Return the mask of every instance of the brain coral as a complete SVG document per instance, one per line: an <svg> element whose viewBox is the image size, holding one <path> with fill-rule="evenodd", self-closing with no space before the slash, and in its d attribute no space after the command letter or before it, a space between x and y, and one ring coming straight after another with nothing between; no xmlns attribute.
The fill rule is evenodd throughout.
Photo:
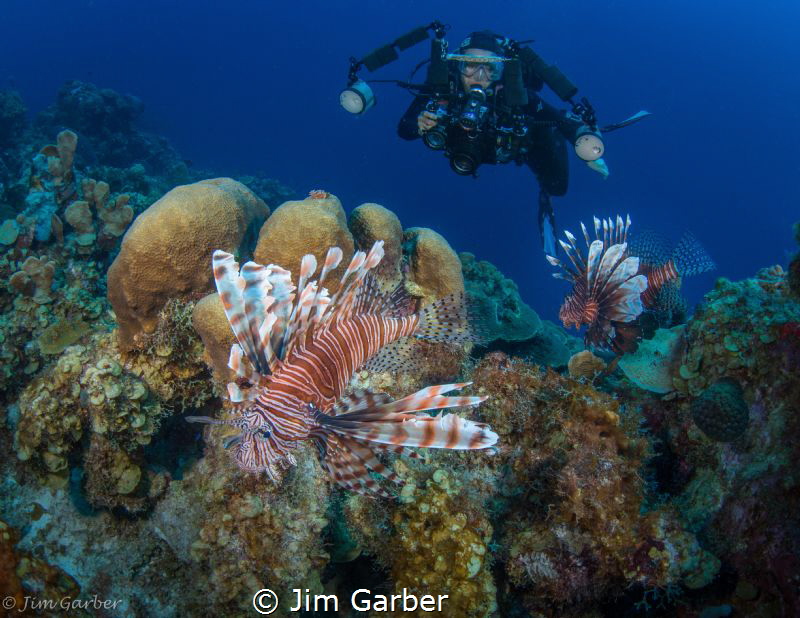
<svg viewBox="0 0 800 618"><path fill-rule="evenodd" d="M331 291L336 290L336 284L344 272L354 251L353 237L347 227L347 220L340 201L334 195L329 194L323 198L310 197L304 200L283 202L272 214L263 226L259 234L258 243L254 252L254 261L264 265L275 263L291 271L296 282L301 259L306 254L311 253L315 255L318 265L322 265L329 247L338 246L343 250L345 258L339 266L327 276L326 285Z"/></svg>
<svg viewBox="0 0 800 618"><path fill-rule="evenodd" d="M439 233L427 228L409 228L404 232L403 251L408 257L410 269L410 277L413 282L409 287L409 291L416 296L423 297L423 305L449 294L464 292L464 286L461 262L447 241Z"/></svg>
<svg viewBox="0 0 800 618"><path fill-rule="evenodd" d="M168 300L174 298L186 299L194 294L212 291L210 261L214 249L234 251L246 244L251 234L270 212L264 202L242 184L228 178L217 178L174 188L151 206L136 219L124 237L120 252L108 271L108 297L114 309L119 326L120 348L129 350L135 347L135 336L141 332L150 333L155 329L159 312Z"/></svg>
<svg viewBox="0 0 800 618"><path fill-rule="evenodd" d="M391 211L377 203L366 203L357 207L351 212L348 224L359 249L368 251L376 240L383 240L385 255L378 268L378 275L391 280L399 278L401 270L403 229L399 218Z"/></svg>
<svg viewBox="0 0 800 618"><path fill-rule="evenodd" d="M692 402L691 407L692 416L696 424L709 438L721 442L729 442L734 440L746 431L749 419L749 412L747 404L744 400L741 385L735 379L723 378L714 383Z"/></svg>

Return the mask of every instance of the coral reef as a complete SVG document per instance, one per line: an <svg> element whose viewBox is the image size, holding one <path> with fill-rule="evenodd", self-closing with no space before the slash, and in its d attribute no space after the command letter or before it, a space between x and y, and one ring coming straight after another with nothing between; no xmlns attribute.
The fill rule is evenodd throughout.
<svg viewBox="0 0 800 618"><path fill-rule="evenodd" d="M722 378L713 384L691 402L692 417L697 426L711 439L720 442L730 442L741 436L747 429L749 418L749 409L743 397L743 392L741 386L734 378Z"/></svg>
<svg viewBox="0 0 800 618"><path fill-rule="evenodd" d="M679 325L669 329L657 329L651 339L641 340L635 352L626 354L619 358L618 365L628 379L641 388L656 393L665 394L674 390L673 377L678 375L682 357L685 351L685 325Z"/></svg>
<svg viewBox="0 0 800 618"><path fill-rule="evenodd" d="M25 596L124 598L119 615L252 614L252 593L263 587L339 595L341 605L357 587L385 593L448 594L443 615L466 616L719 615L795 615L800 604L796 578L800 568L800 415L800 257L739 283L720 279L687 325L660 331L618 362L624 376L524 305L513 282L471 254L456 254L443 237L425 227L404 230L398 216L377 203L362 204L347 217L338 198L322 190L270 210L266 208L295 196L277 181L263 178L205 180L164 193L177 177L188 183L199 178L163 140L137 130L141 101L87 84L71 81L60 91L58 103L27 127L20 97L0 91L0 275L8 281L0 302L0 447L13 456L0 458L0 590L18 602ZM489 397L469 415L491 424L501 437L496 453L426 453L424 461L387 452L379 456L405 481L395 500L372 500L332 488L310 447L296 449L297 463L278 486L234 466L224 447L227 435L186 424L183 414L230 418L233 411L217 397L231 376L226 364L232 336L217 295L211 293L210 252L217 247L296 270L301 255L337 245L348 253L384 239L383 281L402 284L420 306L447 294L465 292L492 316L485 334L494 347L473 349L419 341L408 347L408 372L356 373L349 387L400 396L432 382L472 381L465 394ZM658 300L674 322L678 288ZM105 280L106 270L133 216L158 199L132 225ZM58 134L55 145L36 148Z"/></svg>
<svg viewBox="0 0 800 618"><path fill-rule="evenodd" d="M394 530L392 545L397 550L392 562L391 571L396 593L406 588L410 592L419 595L440 591L449 595L445 605L448 615L468 617L490 616L497 611L495 584L491 572L491 556L489 548L493 530L486 514L464 505L462 485L455 474L439 467L428 480L417 485L407 485L402 493L403 503L392 515ZM424 612L399 612L395 615L424 615Z"/></svg>
<svg viewBox="0 0 800 618"><path fill-rule="evenodd" d="M297 272L302 256L308 253L314 254L319 265L324 263L325 255L329 247L336 246L341 248L345 256L351 256L354 250L354 239L347 227L347 218L340 202L334 195L328 194L322 198L309 197L301 201L291 201L281 204L271 215L264 224L259 234L258 243L254 252L254 260L261 264L279 264L293 273L293 280L297 280ZM345 259L336 270L332 271L326 284L333 293L338 281L344 272L349 262Z"/></svg>
<svg viewBox="0 0 800 618"><path fill-rule="evenodd" d="M144 109L142 101L132 95L123 95L107 88L99 88L93 84L70 79L64 83L58 92L56 103L38 115L36 123L40 130L49 132L57 127L70 126L87 140L96 163L123 168L139 163L174 179L173 185L186 175L185 164L164 138L143 132L135 126Z"/></svg>
<svg viewBox="0 0 800 618"><path fill-rule="evenodd" d="M19 533L0 519L0 593L4 598L3 606L8 616L18 612L22 615L34 615L30 610L22 611L27 606L26 597L45 600L57 600L75 598L80 589L74 579L60 569L49 564L28 552L15 550L15 546L19 540ZM63 606L55 605L59 609L64 609Z"/></svg>
<svg viewBox="0 0 800 618"><path fill-rule="evenodd" d="M209 589L210 600L224 607L229 604L240 612L251 607L252 592L266 586L276 590L309 589L314 593L322 593L321 573L328 560L321 533L327 522L325 515L329 488L309 449L299 452L298 463L281 488L267 485L260 479L232 467L224 450L216 449L198 467L197 473L192 476L192 483L203 483L191 492L184 481L184 499L190 501L201 495L201 519L198 524L199 533L189 548L189 554L214 585ZM176 524L180 521L181 513L180 509L173 514Z"/></svg>
<svg viewBox="0 0 800 618"><path fill-rule="evenodd" d="M483 336L488 342L500 339L509 342L516 342L530 339L542 331L542 322L539 317L521 298L516 284L502 275L491 263L483 260L477 260L473 254L462 252L459 256L462 266L466 291L469 297L478 304L482 318Z"/></svg>
<svg viewBox="0 0 800 618"><path fill-rule="evenodd" d="M674 377L674 386L678 391L696 396L721 377L735 377L746 390L768 383L767 375L773 373L776 363L783 366L785 347L794 345L794 325L800 324L800 305L788 292L785 272L779 267L761 270L755 278L735 283L721 277L696 311L686 330L687 348L679 368L679 375Z"/></svg>
<svg viewBox="0 0 800 618"><path fill-rule="evenodd" d="M589 350L584 350L571 356L568 362L568 373L571 378L580 379L578 378L592 379L598 374L606 369L606 363L600 358L596 356Z"/></svg>
<svg viewBox="0 0 800 618"><path fill-rule="evenodd" d="M800 250L791 261L788 268L788 284L790 289L794 296L800 298ZM800 222L796 222L793 227L794 237L799 247L800 245Z"/></svg>
<svg viewBox="0 0 800 618"><path fill-rule="evenodd" d="M348 220L348 224L358 249L368 251L376 240L383 240L385 255L378 267L377 275L391 282L401 278L403 230L400 220L394 213L379 204L371 203L365 203L353 209Z"/></svg>
<svg viewBox="0 0 800 618"><path fill-rule="evenodd" d="M119 325L119 341L123 349L130 350L137 346L136 335L154 332L160 310L169 299L195 300L212 290L210 259L212 250L245 251L268 212L267 206L244 186L230 179L220 178L174 188L137 217L123 240L119 254L108 270L108 295Z"/></svg>
<svg viewBox="0 0 800 618"><path fill-rule="evenodd" d="M614 399L588 386L509 358L501 353L492 353L476 369L473 377L479 393L490 395L482 410L484 417L499 431L504 448L492 463L500 474L496 503L497 535L504 569L528 611L544 611L555 606L563 610L603 598L618 586L636 583L646 587L661 587L678 583L697 588L709 583L719 567L719 561L700 547L695 537L684 528L672 509L647 511L643 507L644 485L638 471L648 448L637 432L637 419ZM511 599L500 599L500 608L514 604Z"/></svg>
<svg viewBox="0 0 800 618"><path fill-rule="evenodd" d="M79 455L80 440L88 433L91 444L85 463L91 481L93 472L102 480L91 485L94 504L105 506L112 504L110 496L96 497L100 487L112 487L110 494L127 496L132 490L121 492L119 483L131 482L134 466L127 458L140 454L141 447L150 444L162 421L176 410L181 411L201 407L212 395L212 386L201 358L202 346L191 328L191 307L172 301L162 312L155 332L143 339L141 352L122 360L113 334L94 334L89 345L75 345L66 348L55 364L34 379L23 391L19 401L19 416L14 437L14 448L19 459L37 461L44 473L63 477L67 472L71 454Z"/></svg>
<svg viewBox="0 0 800 618"><path fill-rule="evenodd" d="M409 276L411 283L406 286L412 295L422 298L424 304L451 294L462 293L464 288L461 263L457 255L441 235L429 228L409 228L404 231L403 242L403 252L408 262Z"/></svg>
<svg viewBox="0 0 800 618"><path fill-rule="evenodd" d="M705 540L705 546L735 572L739 585L725 598L734 611L747 615L792 615L800 605L800 596L794 582L799 571L800 539L797 535L800 479L796 466L800 425L796 412L800 403L800 383L796 378L800 362L800 306L789 291L786 275L778 266L760 271L755 278L737 282L719 279L687 325L685 350L678 374L672 379L679 392L671 400L647 403L648 426L658 434L663 454L660 474L685 525Z"/></svg>
<svg viewBox="0 0 800 618"><path fill-rule="evenodd" d="M62 130L57 137L57 145L47 145L33 158L31 174L28 182L30 188L25 201L25 209L22 214L35 220L36 229L35 236L38 242L48 242L54 232L54 220L60 208L70 202L77 191L73 166L78 137L75 133L69 130Z"/></svg>
<svg viewBox="0 0 800 618"><path fill-rule="evenodd" d="M32 298L34 302L40 305L52 302L52 285L55 272L55 262L38 258L30 255L22 265L21 270L13 274L9 279L9 285L21 294Z"/></svg>
<svg viewBox="0 0 800 618"><path fill-rule="evenodd" d="M17 92L3 89L0 93L0 145L3 149L7 148L17 139L21 136L26 124L26 108L22 99Z"/></svg>

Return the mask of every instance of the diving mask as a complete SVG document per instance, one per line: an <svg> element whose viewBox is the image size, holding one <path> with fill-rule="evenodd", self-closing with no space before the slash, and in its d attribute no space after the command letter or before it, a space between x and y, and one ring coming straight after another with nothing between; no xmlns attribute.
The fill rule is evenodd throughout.
<svg viewBox="0 0 800 618"><path fill-rule="evenodd" d="M497 81L502 77L503 71L503 63L506 59L496 56L488 56L456 55L455 54L448 57L452 60L457 61L457 67L460 74L466 77L480 79L482 73L483 77L491 81Z"/></svg>

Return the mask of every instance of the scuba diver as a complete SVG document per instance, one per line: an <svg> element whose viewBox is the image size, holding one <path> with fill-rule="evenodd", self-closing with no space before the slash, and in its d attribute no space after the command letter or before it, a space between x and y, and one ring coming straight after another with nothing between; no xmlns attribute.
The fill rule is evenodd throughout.
<svg viewBox="0 0 800 618"><path fill-rule="evenodd" d="M454 54L447 54L446 27L438 21L416 29L373 52L360 61L352 57L348 88L340 96L341 106L353 113L362 113L374 105L374 96L365 82L356 76L362 64L372 71L399 57L394 47L403 50L428 37L427 29L434 31L426 82L420 85L396 80L379 80L393 82L417 94L398 124L398 135L405 140L421 139L431 149L443 151L449 160L451 169L460 175L477 177L476 171L481 164L515 163L529 166L539 183L538 222L545 254L555 256L557 251L555 219L551 196L565 196L568 186L568 142L573 145L575 153L591 168L607 178L608 169L603 159L604 147L602 133L626 126L646 116L648 112L640 112L620 123L599 128L593 108L585 97L578 102L573 100L578 90L555 66L547 65L530 47L489 31L472 32L460 45ZM571 103L571 110L561 111L537 95L546 83L563 101Z"/></svg>

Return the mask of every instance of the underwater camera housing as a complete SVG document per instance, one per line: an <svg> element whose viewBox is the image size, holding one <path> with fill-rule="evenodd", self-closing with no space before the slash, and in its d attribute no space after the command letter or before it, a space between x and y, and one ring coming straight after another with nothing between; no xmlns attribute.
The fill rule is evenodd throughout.
<svg viewBox="0 0 800 618"><path fill-rule="evenodd" d="M415 28L361 58L350 57L347 86L340 94L340 105L353 115L361 115L376 105L371 86L357 76L362 67L372 72L399 59L399 53L430 39L430 53L428 58L418 64L406 81L394 79L374 80L375 83L392 83L429 100L428 110L436 113L438 120L436 126L422 134L422 140L429 149L444 151L455 173L472 176L483 159L479 155L484 152L495 163L519 162L528 150L530 124L524 111L530 102L530 93L536 93L547 85L564 103L569 103L572 109L565 114L565 123L582 125L572 145L576 155L595 170L601 165L604 152L603 134L635 123L651 114L643 110L620 122L600 127L594 111L585 96L577 102L578 87L554 65L549 64L526 44L533 40L518 41L486 32L472 34L493 35L498 54L492 61L503 61L503 71L499 73L498 88L502 87L505 110L502 115L489 114L486 92L475 86L467 93L460 92L452 61L464 61L460 53L450 55L445 35L450 27L437 21ZM424 64L428 65L424 83L412 83L415 74ZM498 133L495 142L491 147L487 136L490 131ZM559 120L536 122L558 126Z"/></svg>
<svg viewBox="0 0 800 618"><path fill-rule="evenodd" d="M468 131L479 129L483 124L486 118L488 112L488 108L485 104L487 99L486 93L479 85L475 85L470 88L458 119L459 126Z"/></svg>
<svg viewBox="0 0 800 618"><path fill-rule="evenodd" d="M453 171L460 175L468 176L474 175L482 160L482 147L476 135L466 133L462 133L447 153L450 161L450 166Z"/></svg>
<svg viewBox="0 0 800 618"><path fill-rule="evenodd" d="M480 137L488 119L487 92L475 84L467 94L448 106L446 102L435 99L431 99L426 106L426 110L435 114L438 120L436 126L422 134L424 144L433 150L444 150L450 161L451 169L460 175L474 175L482 160L482 144Z"/></svg>

